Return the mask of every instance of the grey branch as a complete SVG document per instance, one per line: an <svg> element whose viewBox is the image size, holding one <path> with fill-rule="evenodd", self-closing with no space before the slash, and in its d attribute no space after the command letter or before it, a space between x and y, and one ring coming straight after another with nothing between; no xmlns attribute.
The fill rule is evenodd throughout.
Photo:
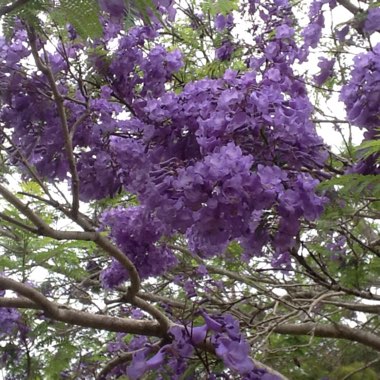
<svg viewBox="0 0 380 380"><path fill-rule="evenodd" d="M19 8L26 4L29 0L16 0L16 1L8 5L3 5L5 6L0 7L0 17L1 17L9 13L10 13L18 8Z"/></svg>
<svg viewBox="0 0 380 380"><path fill-rule="evenodd" d="M364 345L372 348L380 352L380 337L372 333L360 330L356 328L352 328L339 324L332 324L328 325L309 322L306 323L298 324L285 324L276 326L273 330L274 333L293 335L309 335L318 337L322 337L340 339L344 339L360 343Z"/></svg>

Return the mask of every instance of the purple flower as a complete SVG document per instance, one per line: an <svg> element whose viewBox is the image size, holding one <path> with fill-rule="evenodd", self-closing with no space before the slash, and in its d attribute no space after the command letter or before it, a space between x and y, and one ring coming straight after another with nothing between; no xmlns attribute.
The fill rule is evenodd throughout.
<svg viewBox="0 0 380 380"><path fill-rule="evenodd" d="M321 86L329 78L333 75L333 70L335 62L335 58L329 60L323 57L319 57L319 61L318 65L320 69L321 69L319 74L313 77L314 81L317 86Z"/></svg>
<svg viewBox="0 0 380 380"><path fill-rule="evenodd" d="M132 380L137 380L142 378L142 377L147 371L157 369L161 367L165 360L165 351L167 346L163 346L155 355L148 359L146 357L150 350L149 348L145 350L140 350L134 355L131 363L127 369L127 373L128 377Z"/></svg>
<svg viewBox="0 0 380 380"><path fill-rule="evenodd" d="M100 276L100 280L103 287L107 289L111 289L114 288L122 283L128 279L128 272L118 261L114 260L113 260L111 264L111 265L101 272Z"/></svg>
<svg viewBox="0 0 380 380"><path fill-rule="evenodd" d="M201 326L193 327L190 332L191 338L192 343L193 343L196 345L201 343L205 340L207 333L208 330L207 325L203 325Z"/></svg>
<svg viewBox="0 0 380 380"><path fill-rule="evenodd" d="M335 34L339 42L343 42L350 29L350 26L348 25L346 25L340 29L337 30Z"/></svg>
<svg viewBox="0 0 380 380"><path fill-rule="evenodd" d="M249 355L250 351L250 348L248 343L244 341L233 341L226 337L222 337L220 338L216 338L214 343L215 347L216 354L224 361L225 366L238 373L242 375L247 374L253 370L254 366L252 360Z"/></svg>
<svg viewBox="0 0 380 380"><path fill-rule="evenodd" d="M282 78L281 73L278 69L274 68L270 68L266 73L266 77L269 79L274 82L280 82Z"/></svg>
<svg viewBox="0 0 380 380"><path fill-rule="evenodd" d="M184 285L184 289L187 295L187 297L192 298L197 296L197 294L194 283L192 280L187 280Z"/></svg>
<svg viewBox="0 0 380 380"><path fill-rule="evenodd" d="M12 335L18 332L22 324L21 321L21 315L17 310L12 308L0 307L0 337L3 337L7 335Z"/></svg>
<svg viewBox="0 0 380 380"><path fill-rule="evenodd" d="M137 206L124 209L120 207L103 212L101 220L103 227L109 226L111 229L111 238L130 258L137 267L142 278L158 274L163 272L175 265L177 261L172 251L163 244L156 244L164 232L162 224L157 218L149 214L144 206ZM117 286L128 278L128 273L119 262L113 261L111 265L101 273L101 281L105 287L110 288Z"/></svg>
<svg viewBox="0 0 380 380"><path fill-rule="evenodd" d="M215 50L215 54L217 59L221 61L226 61L230 59L235 49L234 46L230 40L225 40L220 47Z"/></svg>
<svg viewBox="0 0 380 380"><path fill-rule="evenodd" d="M222 14L218 14L215 18L214 22L215 26L215 29L219 32L220 32L227 28L227 29L231 29L233 27L234 23L233 15L230 13L226 15L226 16Z"/></svg>
<svg viewBox="0 0 380 380"><path fill-rule="evenodd" d="M363 29L366 33L371 34L377 31L380 31L380 7L373 7L368 10L367 18L366 18Z"/></svg>
<svg viewBox="0 0 380 380"><path fill-rule="evenodd" d="M309 47L316 48L321 36L322 30L322 26L318 23L311 23L303 30L302 34L304 38L304 42L305 46Z"/></svg>
<svg viewBox="0 0 380 380"><path fill-rule="evenodd" d="M111 18L117 20L122 18L124 14L125 8L125 1L123 0L99 0L99 5L102 10L110 14Z"/></svg>
<svg viewBox="0 0 380 380"><path fill-rule="evenodd" d="M67 28L68 35L70 40L75 40L77 37L77 33L75 29L72 24L67 24L66 28Z"/></svg>
<svg viewBox="0 0 380 380"><path fill-rule="evenodd" d="M282 24L276 28L276 37L280 39L285 38L291 38L294 34L295 33L294 28L293 28L286 24Z"/></svg>

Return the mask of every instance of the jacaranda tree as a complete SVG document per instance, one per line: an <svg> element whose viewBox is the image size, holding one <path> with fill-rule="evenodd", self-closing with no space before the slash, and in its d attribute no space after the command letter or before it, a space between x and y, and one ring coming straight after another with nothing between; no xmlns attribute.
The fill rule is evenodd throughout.
<svg viewBox="0 0 380 380"><path fill-rule="evenodd" d="M380 29L380 6L375 0L317 0L307 1L279 0L134 0L1 0L0 75L0 142L1 146L0 223L0 361L5 379L282 379L377 379L380 372L380 318L380 241L379 237L380 197L380 44L376 44ZM331 131L340 136L340 143L321 139Z"/></svg>

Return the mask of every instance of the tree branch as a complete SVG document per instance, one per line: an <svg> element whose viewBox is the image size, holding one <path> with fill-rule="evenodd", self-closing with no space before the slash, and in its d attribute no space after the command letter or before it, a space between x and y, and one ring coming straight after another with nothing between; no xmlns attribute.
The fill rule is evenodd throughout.
<svg viewBox="0 0 380 380"><path fill-rule="evenodd" d="M12 290L28 299L8 298L0 298L0 307L11 307L35 309L44 311L45 315L53 320L59 321L74 325L90 328L100 329L112 332L120 332L148 336L163 337L166 333L157 322L146 320L136 320L89 313L67 308L49 300L43 295L35 289L11 279L0 276L0 288Z"/></svg>
<svg viewBox="0 0 380 380"><path fill-rule="evenodd" d="M6 188L0 184L0 195L30 220L38 229L34 232L37 234L53 238L57 240L78 240L93 241L106 252L120 262L127 270L129 274L131 284L129 291L128 298L131 299L137 294L140 289L140 278L135 266L129 258L118 248L110 242L107 238L96 232L86 231L58 231L53 229L46 223L32 210Z"/></svg>
<svg viewBox="0 0 380 380"><path fill-rule="evenodd" d="M0 7L0 17L9 13L21 7L26 4L29 0L17 0L11 4Z"/></svg>
<svg viewBox="0 0 380 380"><path fill-rule="evenodd" d="M361 9L352 3L348 0L337 0L337 2L345 8L354 15L357 15L360 11L361 13Z"/></svg>
<svg viewBox="0 0 380 380"><path fill-rule="evenodd" d="M32 53L34 59L37 67L47 78L53 94L54 101L57 107L57 111L59 116L64 137L64 143L71 176L72 192L73 196L72 201L72 212L75 217L78 213L79 207L79 178L77 170L72 141L68 124L66 112L64 105L64 97L59 91L52 71L48 65L48 62L43 62L39 56L36 41L37 43L37 37L33 28L28 26L27 30Z"/></svg>
<svg viewBox="0 0 380 380"><path fill-rule="evenodd" d="M372 348L380 352L380 337L372 333L349 327L340 324L328 325L321 324L310 322L299 324L285 324L276 326L272 331L279 334L296 335L309 335L318 337L322 337L340 339L344 339L360 343L364 345Z"/></svg>
<svg viewBox="0 0 380 380"><path fill-rule="evenodd" d="M31 222L38 228L35 231L29 227L26 229L32 232L41 235L53 238L57 240L76 240L95 241L99 234L95 232L77 231L59 231L52 228L41 218L31 209L26 205L16 196L2 185L0 183L0 195L7 201L11 204Z"/></svg>

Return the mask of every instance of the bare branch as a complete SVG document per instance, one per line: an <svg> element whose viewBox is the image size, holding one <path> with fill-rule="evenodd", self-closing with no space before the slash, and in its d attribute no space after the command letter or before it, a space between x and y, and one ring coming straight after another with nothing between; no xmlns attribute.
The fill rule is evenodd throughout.
<svg viewBox="0 0 380 380"><path fill-rule="evenodd" d="M354 15L357 15L360 11L361 13L361 9L352 3L348 0L337 0L337 2L345 8Z"/></svg>
<svg viewBox="0 0 380 380"><path fill-rule="evenodd" d="M340 339L344 339L357 342L374 349L380 352L380 337L372 333L349 327L340 324L328 325L310 322L299 324L285 324L276 326L273 330L274 333L293 335L312 335L318 337L322 337Z"/></svg>
<svg viewBox="0 0 380 380"><path fill-rule="evenodd" d="M11 217L10 217L2 212L0 212L0 218L7 222L17 226L24 230L25 230L32 233L38 233L38 229L34 228L23 223ZM13 235L9 236L8 234L8 237L14 238L14 236Z"/></svg>
<svg viewBox="0 0 380 380"><path fill-rule="evenodd" d="M374 364L380 361L380 358L376 358L365 365L351 372L345 376L342 380L347 380L354 375L360 372L366 370L364 369L368 368Z"/></svg>
<svg viewBox="0 0 380 380"><path fill-rule="evenodd" d="M0 289L7 289L12 290L17 293L23 296L32 301L36 304L40 306L44 311L50 315L58 315L59 311L58 307L54 303L50 301L41 293L35 289L22 283L16 281L12 279L4 277L5 276L0 276Z"/></svg>
<svg viewBox="0 0 380 380"><path fill-rule="evenodd" d="M41 218L31 209L26 205L16 196L2 185L0 183L0 195L7 201L11 204L26 217L31 222L38 228L35 230L29 228L30 232L49 237L59 240L76 240L95 241L99 234L94 232L74 231L59 231L52 228Z"/></svg>
<svg viewBox="0 0 380 380"><path fill-rule="evenodd" d="M5 6L0 7L0 17L12 12L13 11L21 7L26 4L29 0L17 0L12 3L8 5L3 5Z"/></svg>
<svg viewBox="0 0 380 380"><path fill-rule="evenodd" d="M49 83L61 122L62 129L64 137L65 148L69 165L71 177L72 191L73 196L72 203L72 212L75 217L78 213L79 207L79 180L73 148L72 141L68 124L66 112L64 105L64 97L59 91L53 73L48 64L48 62L43 62L39 56L36 41L37 43L37 37L33 28L28 26L28 35L33 57L37 67L47 78Z"/></svg>
<svg viewBox="0 0 380 380"><path fill-rule="evenodd" d="M20 308L23 309L34 309L41 310L40 306L34 302L26 298L16 298L0 297L0 307Z"/></svg>
<svg viewBox="0 0 380 380"><path fill-rule="evenodd" d="M10 289L28 299L8 298L0 298L0 307L13 307L43 310L48 317L54 320L88 328L93 328L100 329L112 332L120 332L148 336L163 337L166 333L157 322L154 321L129 319L89 313L71 309L48 300L44 295L36 290L22 283L0 276L0 288L5 289Z"/></svg>

